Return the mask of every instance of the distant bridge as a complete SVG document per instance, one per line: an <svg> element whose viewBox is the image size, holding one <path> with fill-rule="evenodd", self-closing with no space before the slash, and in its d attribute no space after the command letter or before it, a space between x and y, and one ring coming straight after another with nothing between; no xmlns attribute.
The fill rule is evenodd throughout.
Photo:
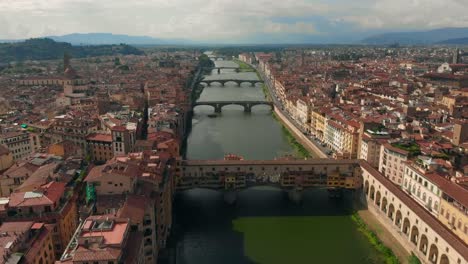
<svg viewBox="0 0 468 264"><path fill-rule="evenodd" d="M236 79L215 79L211 80L202 80L197 83L201 83L200 84L204 83L208 86L211 86L212 83L220 83L223 87L226 83L231 82L235 83L239 86L243 83L250 83L251 86L253 86L257 84L258 83L263 83L263 81L261 80L254 80Z"/></svg>
<svg viewBox="0 0 468 264"><path fill-rule="evenodd" d="M222 56L208 56L209 58L216 61L219 60L226 60L226 57Z"/></svg>
<svg viewBox="0 0 468 264"><path fill-rule="evenodd" d="M221 66L217 67L203 67L203 69L241 69L238 67L224 66Z"/></svg>
<svg viewBox="0 0 468 264"><path fill-rule="evenodd" d="M244 107L244 112L246 112L250 113L253 107L257 105L269 105L273 111L275 105L271 102L265 101L200 101L194 103L193 106L194 107L201 105L208 105L214 107L215 113L221 113L223 107L229 105L239 105Z"/></svg>

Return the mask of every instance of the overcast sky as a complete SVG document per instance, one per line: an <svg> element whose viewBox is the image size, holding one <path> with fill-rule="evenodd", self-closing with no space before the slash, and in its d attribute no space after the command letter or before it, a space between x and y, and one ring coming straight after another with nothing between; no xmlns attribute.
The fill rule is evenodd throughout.
<svg viewBox="0 0 468 264"><path fill-rule="evenodd" d="M365 32L379 32L400 30L427 29L445 27L468 27L468 0L0 0L0 39L17 39L74 33L107 32L116 34L145 35L160 38L179 38L209 41L233 42L259 38L274 39L301 38L305 37L320 38L330 38L339 34L361 34Z"/></svg>

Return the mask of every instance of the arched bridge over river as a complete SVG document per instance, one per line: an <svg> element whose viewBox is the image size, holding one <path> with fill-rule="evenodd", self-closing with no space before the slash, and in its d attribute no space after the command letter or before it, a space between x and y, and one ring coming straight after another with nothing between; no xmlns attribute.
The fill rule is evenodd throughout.
<svg viewBox="0 0 468 264"><path fill-rule="evenodd" d="M359 166L355 160L340 161L332 159L310 159L308 160L265 160L261 161L243 160L192 160L182 161L181 167L182 169L181 174L177 181L177 186L178 190L182 190L194 188L206 188L233 192L253 186L266 185L278 187L290 192L291 199L299 201L302 190L309 188L349 189L355 189L361 187L361 177Z"/></svg>
<svg viewBox="0 0 468 264"><path fill-rule="evenodd" d="M251 111L254 106L261 105L266 105L270 106L272 111L274 109L274 105L272 102L264 101L198 101L193 104L193 108L194 107L201 105L208 105L214 107L215 112L217 113L221 113L223 107L229 105L239 105L244 107L244 112L251 112Z"/></svg>
<svg viewBox="0 0 468 264"><path fill-rule="evenodd" d="M252 86L256 85L258 83L263 83L263 81L261 80L255 80L237 79L213 79L211 80L201 80L197 83L203 84L204 82L207 86L211 86L212 83L218 83L222 85L223 87L226 83L231 82L235 83L239 86L243 83L248 83Z"/></svg>

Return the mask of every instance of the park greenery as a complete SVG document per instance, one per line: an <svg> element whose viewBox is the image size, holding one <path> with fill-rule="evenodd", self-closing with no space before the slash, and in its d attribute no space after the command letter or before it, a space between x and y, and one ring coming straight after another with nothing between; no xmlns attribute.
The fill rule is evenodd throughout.
<svg viewBox="0 0 468 264"><path fill-rule="evenodd" d="M199 62L199 66L203 68L212 68L216 65L215 64L206 54L203 54L198 57Z"/></svg>
<svg viewBox="0 0 468 264"><path fill-rule="evenodd" d="M131 46L125 44L115 45L76 46L72 46L71 44L63 42L55 42L54 40L46 38L40 38L36 39L29 39L21 42L7 43L0 43L0 63L8 63L14 61L37 60L48 60L61 59L66 52L75 58L79 58L99 56L105 56L121 54L124 55L139 55L143 54L143 51Z"/></svg>
<svg viewBox="0 0 468 264"><path fill-rule="evenodd" d="M299 142L296 139L287 128L283 125L282 124L282 129L283 133L286 137L290 145L293 146L293 147L297 153L301 158L307 158L311 157L311 156L308 150Z"/></svg>
<svg viewBox="0 0 468 264"><path fill-rule="evenodd" d="M418 257L415 256L413 252L408 258L408 263L411 264L421 264L421 262Z"/></svg>
<svg viewBox="0 0 468 264"><path fill-rule="evenodd" d="M240 73L241 72L251 72L256 70L254 69L248 64L237 59L234 59L233 61L238 64L239 68L238 67Z"/></svg>
<svg viewBox="0 0 468 264"><path fill-rule="evenodd" d="M410 142L402 142L392 143L392 146L409 152L410 156L411 156L413 157L418 155L422 152L420 152L420 147L417 143L409 141Z"/></svg>
<svg viewBox="0 0 468 264"><path fill-rule="evenodd" d="M362 219L357 212L356 212L351 215L351 218L356 225L358 226L358 230L364 235L377 251L381 253L384 256L386 264L399 264L400 262L396 256L391 249L384 245L375 233L368 228L366 224Z"/></svg>

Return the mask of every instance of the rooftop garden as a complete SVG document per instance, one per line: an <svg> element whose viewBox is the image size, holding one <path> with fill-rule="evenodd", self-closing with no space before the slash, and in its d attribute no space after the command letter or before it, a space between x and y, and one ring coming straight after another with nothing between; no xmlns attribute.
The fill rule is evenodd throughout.
<svg viewBox="0 0 468 264"><path fill-rule="evenodd" d="M420 154L421 154L420 147L418 144L412 141L401 141L399 142L393 143L391 144L392 146L403 150L408 151L410 156L416 156Z"/></svg>

